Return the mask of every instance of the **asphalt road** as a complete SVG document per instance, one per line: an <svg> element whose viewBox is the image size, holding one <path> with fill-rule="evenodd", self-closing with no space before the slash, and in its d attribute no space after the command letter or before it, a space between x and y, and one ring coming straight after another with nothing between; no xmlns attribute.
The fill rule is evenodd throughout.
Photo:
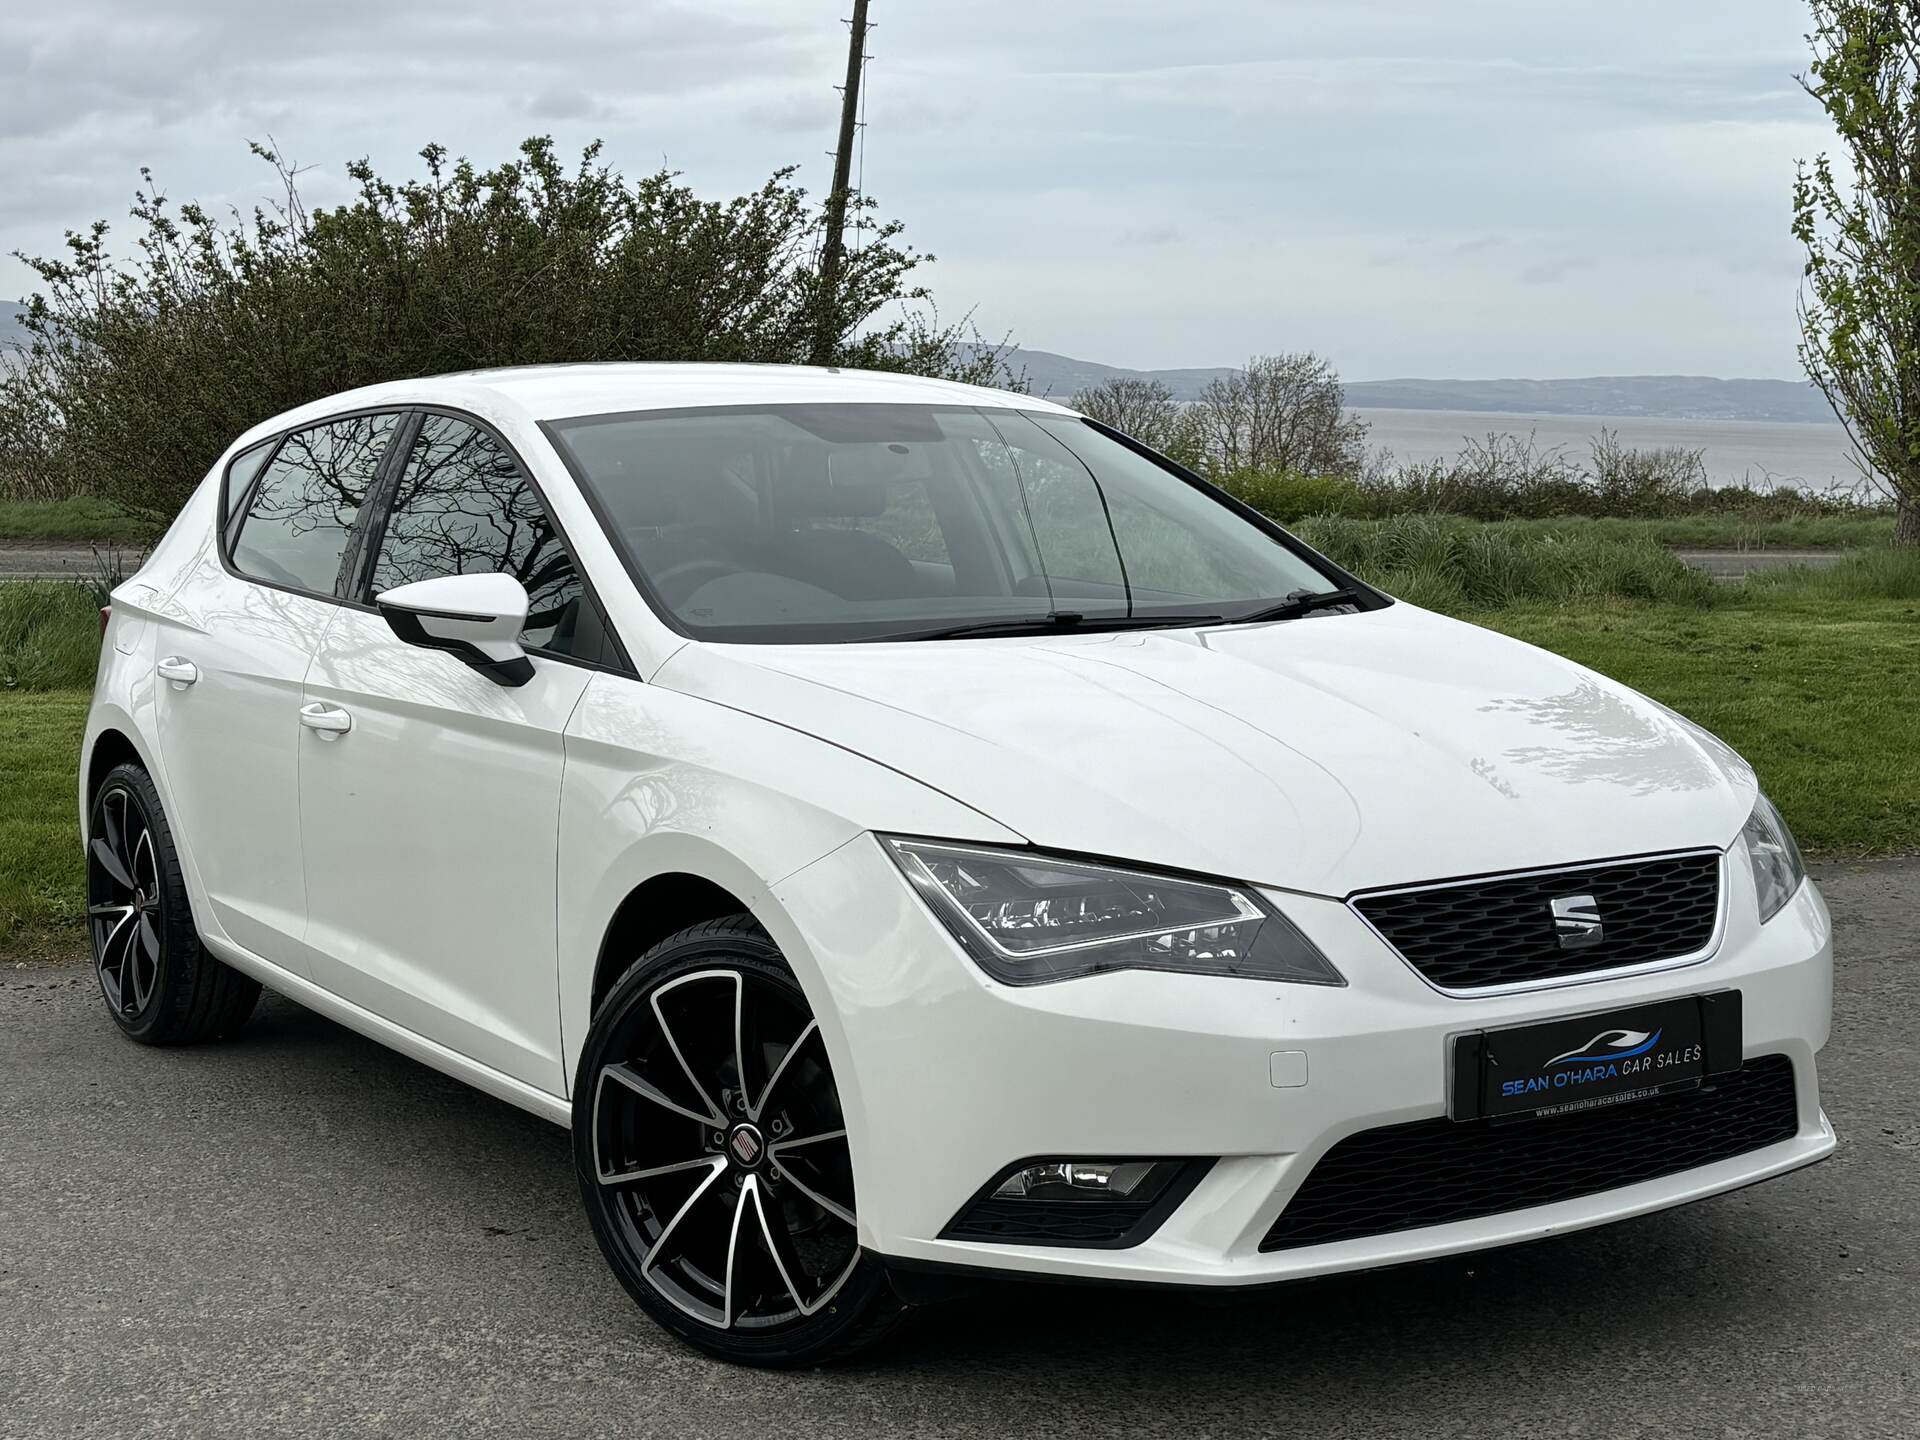
<svg viewBox="0 0 1920 1440"><path fill-rule="evenodd" d="M240 1041L194 1051L148 1051L116 1037L82 968L0 967L0 1436L1080 1435L1555 1436L1913 1435L1920 1430L1920 1110L1913 1098L1920 1024L1920 863L1829 870L1823 879L1841 928L1836 1027L1822 1079L1842 1146L1827 1164L1728 1197L1595 1232L1464 1260L1302 1284L1224 1306L1138 1293L1009 1286L929 1313L885 1351L852 1367L795 1374L751 1374L706 1361L655 1332L607 1273L579 1215L564 1134L274 998Z"/></svg>
<svg viewBox="0 0 1920 1440"><path fill-rule="evenodd" d="M1704 571L1715 580L1733 582L1759 572L1796 566L1818 569L1831 568L1851 552L1832 550L1709 550L1677 549L1675 554L1690 566Z"/></svg>
<svg viewBox="0 0 1920 1440"><path fill-rule="evenodd" d="M31 579L92 579L99 571L102 563L90 546L9 541L0 543L0 580ZM125 552L125 569L128 574L136 567L138 553Z"/></svg>

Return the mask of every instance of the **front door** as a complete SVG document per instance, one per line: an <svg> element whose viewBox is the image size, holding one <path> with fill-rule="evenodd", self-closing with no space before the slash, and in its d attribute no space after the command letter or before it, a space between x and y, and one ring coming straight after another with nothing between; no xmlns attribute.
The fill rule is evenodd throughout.
<svg viewBox="0 0 1920 1440"><path fill-rule="evenodd" d="M502 687L447 653L406 645L369 609L346 608L321 641L302 698L347 728L310 730L301 737L300 800L309 914L308 939L315 981L429 1039L549 1093L564 1094L556 989L557 834L566 724L592 672L569 659L581 635L580 608L592 604L543 506L500 441L465 419L429 413L398 476L384 524L371 531L368 594L436 576L492 571L516 576L532 599L524 643L533 657L535 677L521 688Z"/></svg>

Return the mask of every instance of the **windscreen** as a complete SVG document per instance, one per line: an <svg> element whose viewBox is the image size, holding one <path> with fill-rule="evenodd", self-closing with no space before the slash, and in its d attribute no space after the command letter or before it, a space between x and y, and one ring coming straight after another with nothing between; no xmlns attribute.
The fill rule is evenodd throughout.
<svg viewBox="0 0 1920 1440"><path fill-rule="evenodd" d="M1059 617L1235 617L1330 583L1309 561L1174 471L1070 416L1011 410L871 404L828 404L651 412L565 419L547 427L652 601L688 634L718 640L788 644L921 637L959 624Z"/></svg>

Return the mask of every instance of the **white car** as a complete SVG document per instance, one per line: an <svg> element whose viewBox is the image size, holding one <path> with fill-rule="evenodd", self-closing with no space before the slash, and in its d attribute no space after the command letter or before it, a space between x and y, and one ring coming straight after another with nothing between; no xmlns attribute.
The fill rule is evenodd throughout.
<svg viewBox="0 0 1920 1440"><path fill-rule="evenodd" d="M861 1345L959 1275L1241 1287L1533 1240L1684 1203L1808 1165L1834 1149L1815 1074L1830 1020L1830 920L1782 821L1733 751L1680 716L1572 662L1382 595L1194 475L1054 403L910 376L751 366L592 365L479 372L383 385L302 407L244 433L214 467L142 570L113 593L80 770L93 948L109 1013L133 1040L182 1043L236 1031L264 984L408 1055L571 1129L585 1209L611 1266L647 1313L706 1351L753 1364L812 1363Z"/></svg>

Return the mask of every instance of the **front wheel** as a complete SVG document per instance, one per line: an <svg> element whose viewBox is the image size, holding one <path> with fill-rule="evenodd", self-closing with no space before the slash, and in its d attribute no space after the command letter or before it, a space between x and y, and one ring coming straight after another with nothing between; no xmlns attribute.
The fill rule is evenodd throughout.
<svg viewBox="0 0 1920 1440"><path fill-rule="evenodd" d="M774 943L750 917L741 915L692 927L652 948L616 984L596 1015L583 1053L574 1102L574 1154L582 1193L598 1242L629 1293L656 1321L704 1351L735 1362L771 1366L816 1364L854 1352L889 1331L901 1312L879 1261L860 1249L846 1124L818 1023Z"/></svg>

